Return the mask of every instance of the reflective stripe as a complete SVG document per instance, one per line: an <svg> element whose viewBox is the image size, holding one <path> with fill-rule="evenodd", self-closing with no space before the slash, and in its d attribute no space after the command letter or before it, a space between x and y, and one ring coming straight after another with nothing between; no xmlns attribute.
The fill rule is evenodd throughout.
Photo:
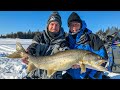
<svg viewBox="0 0 120 90"><path fill-rule="evenodd" d="M40 44L34 40L32 40L32 43Z"/></svg>

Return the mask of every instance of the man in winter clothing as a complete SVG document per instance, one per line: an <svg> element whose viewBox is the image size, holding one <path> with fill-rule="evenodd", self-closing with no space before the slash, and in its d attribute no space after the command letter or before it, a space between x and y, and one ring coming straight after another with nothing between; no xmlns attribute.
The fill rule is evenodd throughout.
<svg viewBox="0 0 120 90"><path fill-rule="evenodd" d="M115 30L111 31L113 30L109 31L109 33L107 33L106 38L105 47L107 51L108 55L108 59L109 61L106 66L107 67L109 71L116 73L120 73L120 45L119 47L120 41L120 35L118 31Z"/></svg>
<svg viewBox="0 0 120 90"><path fill-rule="evenodd" d="M62 24L61 17L58 12L53 12L50 16L48 20L46 30L43 30L43 32L38 34L33 38L32 43L27 49L28 53L35 56L42 56L51 55L60 51L63 51L69 49L67 45L65 37L65 33L62 27L61 28ZM59 71L55 73L52 77L48 78L47 75L47 71L45 70L40 69L36 69L28 73L28 76L27 74L26 78L37 79L62 79L62 71ZM27 61L26 60L27 57L23 58L23 61Z"/></svg>
<svg viewBox="0 0 120 90"><path fill-rule="evenodd" d="M101 41L97 35L93 34L91 30L88 29L86 24L85 21L81 20L81 19L77 13L73 12L72 13L69 17L68 20L69 33L67 39L67 40L69 43L70 50L71 49L78 49L87 50L97 54L107 59L107 53L104 46L102 41ZM67 69L66 75L65 73L63 77L65 77L63 78L67 77L68 74L69 78L71 75L72 79L102 79L102 72L90 69L87 68L87 69L86 73L80 74L81 69L80 69L79 65L73 65L73 67L68 70ZM105 66L104 64L103 66Z"/></svg>

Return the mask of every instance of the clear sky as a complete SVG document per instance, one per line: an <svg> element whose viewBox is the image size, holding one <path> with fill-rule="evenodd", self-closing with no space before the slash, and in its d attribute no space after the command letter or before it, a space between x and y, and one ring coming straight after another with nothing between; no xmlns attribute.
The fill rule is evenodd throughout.
<svg viewBox="0 0 120 90"><path fill-rule="evenodd" d="M12 32L16 33L15 32L21 31L26 32L30 29L32 31L37 31L39 28L39 31L41 31L46 28L48 18L52 12L53 11L0 11L0 34L7 34ZM76 12L80 15L81 19L85 21L87 25L87 29L88 28L94 32L92 33L94 33L99 30L101 29L105 29L104 30L108 28L109 27L115 26L116 27L120 28L120 11L74 11ZM67 20L69 15L73 12L71 11L57 11L60 13L62 20L62 26L67 33L68 31Z"/></svg>

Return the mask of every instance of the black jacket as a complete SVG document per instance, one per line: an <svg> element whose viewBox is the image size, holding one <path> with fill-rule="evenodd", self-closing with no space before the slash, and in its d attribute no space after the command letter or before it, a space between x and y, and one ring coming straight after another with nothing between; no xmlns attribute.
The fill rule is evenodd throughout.
<svg viewBox="0 0 120 90"><path fill-rule="evenodd" d="M63 29L61 27L60 34L56 37L54 38L50 37L50 36L47 30L45 30L41 33L39 33L33 38L32 43L27 49L29 54L36 56L42 56L51 55L57 52L62 51L69 49L68 46L68 45L65 38L65 33ZM31 72L28 76L32 78L38 77L39 78L45 79L47 78L46 76L46 72L45 70L38 69L36 70ZM62 72L58 72L54 74L53 77L50 77L56 79L61 79L62 77ZM45 71L45 73L43 72Z"/></svg>

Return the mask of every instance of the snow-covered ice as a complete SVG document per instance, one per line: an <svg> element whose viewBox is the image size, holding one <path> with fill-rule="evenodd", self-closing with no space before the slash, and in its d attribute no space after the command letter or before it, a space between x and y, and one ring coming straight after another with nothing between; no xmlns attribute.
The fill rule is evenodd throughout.
<svg viewBox="0 0 120 90"><path fill-rule="evenodd" d="M19 59L13 59L5 57L7 54L10 54L16 51L16 41L18 41L22 44L25 49L31 44L32 39L0 39L0 79L21 79L25 76L27 75L26 70L27 65L24 63Z"/></svg>
<svg viewBox="0 0 120 90"><path fill-rule="evenodd" d="M16 59L12 59L4 58L0 58L0 63L1 61L0 66L0 78L3 79L22 79L22 76L23 78L26 74L26 65L25 64L20 61L22 60Z"/></svg>

